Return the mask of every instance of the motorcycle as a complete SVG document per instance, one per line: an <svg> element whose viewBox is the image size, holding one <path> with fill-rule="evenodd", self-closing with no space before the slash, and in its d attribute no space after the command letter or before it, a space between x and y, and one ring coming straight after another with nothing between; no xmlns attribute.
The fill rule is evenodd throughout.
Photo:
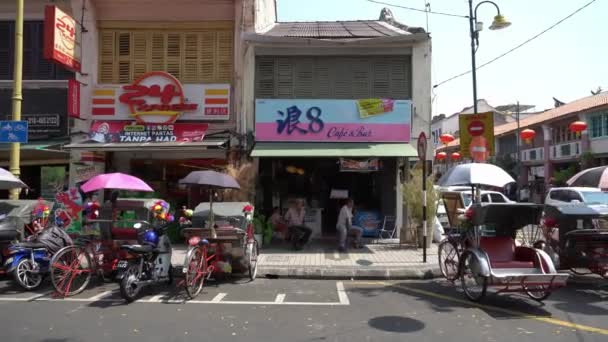
<svg viewBox="0 0 608 342"><path fill-rule="evenodd" d="M44 278L50 271L50 262L52 255L65 246L72 244L72 240L62 228L60 222L56 222L56 224L45 229L29 241L13 243L9 248L8 258L5 260L4 268L8 274L12 273L14 279L20 287L28 291L35 290L41 285Z"/></svg>
<svg viewBox="0 0 608 342"><path fill-rule="evenodd" d="M141 230L143 226L148 226L144 231L138 234L140 244L134 245L124 245L120 248L129 252L131 257L128 259L119 260L117 264L117 279L120 283L120 295L128 302L134 302L143 287L163 282L171 284L173 280L173 275L171 263L172 247L169 239L166 233L169 223L159 227L152 227L148 222L139 222L134 225L134 229Z"/></svg>

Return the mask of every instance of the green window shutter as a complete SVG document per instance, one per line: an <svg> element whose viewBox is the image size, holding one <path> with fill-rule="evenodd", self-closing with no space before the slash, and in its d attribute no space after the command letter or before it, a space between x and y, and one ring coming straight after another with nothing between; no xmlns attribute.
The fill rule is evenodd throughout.
<svg viewBox="0 0 608 342"><path fill-rule="evenodd" d="M275 80L275 59L272 57L257 57L256 60L255 85L255 93L256 98L272 98L276 97Z"/></svg>

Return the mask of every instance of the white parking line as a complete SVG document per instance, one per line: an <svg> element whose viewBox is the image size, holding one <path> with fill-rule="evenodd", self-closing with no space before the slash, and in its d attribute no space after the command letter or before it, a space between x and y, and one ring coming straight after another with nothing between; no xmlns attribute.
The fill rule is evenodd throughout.
<svg viewBox="0 0 608 342"><path fill-rule="evenodd" d="M346 293L343 282L342 283L341 281L336 283L337 290L340 303L344 305L349 305L350 303L349 299Z"/></svg>
<svg viewBox="0 0 608 342"><path fill-rule="evenodd" d="M277 295L274 302L277 303L283 303L286 296L285 294L277 294Z"/></svg>
<svg viewBox="0 0 608 342"><path fill-rule="evenodd" d="M91 301L96 301L102 298L107 297L111 295L113 291L105 291L89 298L87 298Z"/></svg>
<svg viewBox="0 0 608 342"><path fill-rule="evenodd" d="M190 301L174 299L161 300L167 294L161 294L145 299L140 299L135 302L142 303L161 303L184 304L215 304L238 305L262 305L266 306L277 305L302 306L346 306L350 305L350 301L345 290L343 282L337 282L336 286L339 302L291 302L285 301L286 293L278 293L273 301L228 301L224 300L228 293L219 293L210 300L190 300ZM26 302L29 301L54 301L77 302L120 302L124 300L117 298L109 298L115 291L105 291L88 298L78 298L68 297L64 298L47 296L52 292L37 294L27 297L6 297L0 296L0 301Z"/></svg>
<svg viewBox="0 0 608 342"><path fill-rule="evenodd" d="M224 293L219 293L210 301L213 303L217 303L221 302L223 298L228 294Z"/></svg>

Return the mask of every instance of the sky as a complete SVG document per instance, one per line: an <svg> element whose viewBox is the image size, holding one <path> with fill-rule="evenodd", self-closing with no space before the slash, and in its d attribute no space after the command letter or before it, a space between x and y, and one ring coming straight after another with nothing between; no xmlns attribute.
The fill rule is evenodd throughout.
<svg viewBox="0 0 608 342"><path fill-rule="evenodd" d="M553 108L553 96L564 103L591 95L590 91L600 87L608 91L608 21L604 18L608 10L608 0L597 0L588 7L536 39L504 57L478 70L477 75L478 99L485 99L493 106L516 103L535 105L537 110ZM497 10L490 4L480 5L477 18L484 23L484 29L480 34L480 44L476 56L477 66L505 52L542 31L586 4L591 0L495 0L504 16L513 23L509 28L493 32L488 29ZM278 0L278 21L321 21L378 19L382 7L390 8L396 20L406 25L426 28L426 14L414 11L373 3L366 0ZM465 18L428 14L428 29L432 38L432 85L437 84L453 76L471 69L470 42L468 20ZM450 115L472 105L472 79L470 73L435 88L432 93L433 115L445 114ZM432 11L468 15L468 0L429 0ZM425 0L379 0L385 2L424 10Z"/></svg>

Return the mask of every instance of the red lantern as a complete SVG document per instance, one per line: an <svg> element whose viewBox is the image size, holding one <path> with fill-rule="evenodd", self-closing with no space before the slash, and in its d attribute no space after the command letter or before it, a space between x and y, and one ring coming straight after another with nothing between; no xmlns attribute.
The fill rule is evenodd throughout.
<svg viewBox="0 0 608 342"><path fill-rule="evenodd" d="M451 155L451 159L455 161L460 159L461 158L461 154L458 152L453 152Z"/></svg>
<svg viewBox="0 0 608 342"><path fill-rule="evenodd" d="M436 154L436 158L440 161L443 160L447 157L447 153L445 152L439 152Z"/></svg>
<svg viewBox="0 0 608 342"><path fill-rule="evenodd" d="M534 138L536 134L536 133L534 130L530 129L525 129L521 131L520 136L525 142L525 143L530 144Z"/></svg>
<svg viewBox="0 0 608 342"><path fill-rule="evenodd" d="M449 134L445 133L447 134L442 134L440 137L440 141L444 144L446 145L453 141L455 139L453 135Z"/></svg>
<svg viewBox="0 0 608 342"><path fill-rule="evenodd" d="M576 122L572 122L569 126L570 131L576 133L578 137L579 134L587 129L587 123L583 121L574 121Z"/></svg>

